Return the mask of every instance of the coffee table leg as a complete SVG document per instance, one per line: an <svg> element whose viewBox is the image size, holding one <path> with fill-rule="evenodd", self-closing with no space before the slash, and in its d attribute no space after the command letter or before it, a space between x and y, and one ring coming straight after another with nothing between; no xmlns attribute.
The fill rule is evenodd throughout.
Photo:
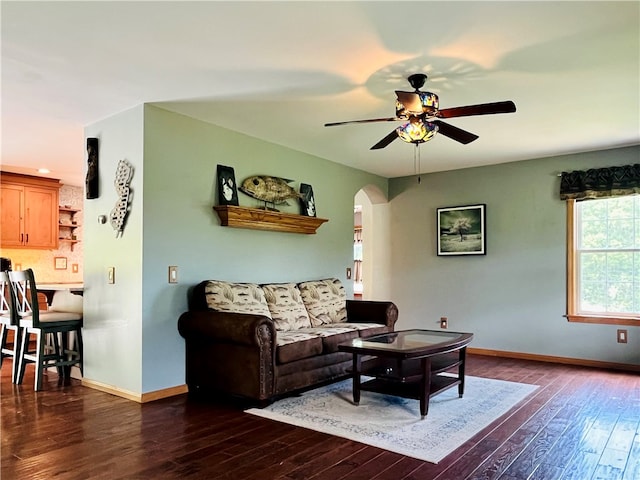
<svg viewBox="0 0 640 480"><path fill-rule="evenodd" d="M430 387L431 366L431 362L430 357L426 357L421 360L422 376L421 386L420 391L420 407L421 419L425 418L428 412L429 405Z"/></svg>
<svg viewBox="0 0 640 480"><path fill-rule="evenodd" d="M459 398L462 398L464 393L465 375L466 350L466 347L461 348L459 353L460 357L460 363L458 372L460 382L458 388Z"/></svg>
<svg viewBox="0 0 640 480"><path fill-rule="evenodd" d="M353 395L354 403L357 407L360 401L360 385L361 381L360 376L361 361L360 357L357 353L353 353Z"/></svg>

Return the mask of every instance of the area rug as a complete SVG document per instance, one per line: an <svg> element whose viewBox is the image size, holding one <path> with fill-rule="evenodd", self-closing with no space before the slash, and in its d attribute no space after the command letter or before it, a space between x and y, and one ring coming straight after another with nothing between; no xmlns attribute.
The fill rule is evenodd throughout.
<svg viewBox="0 0 640 480"><path fill-rule="evenodd" d="M262 409L255 408L247 410L248 413L352 440L429 462L437 463L484 428L506 413L535 390L538 386L477 377L467 376L465 380L465 390L463 398L458 398L457 386L432 397L427 417L421 421L419 410L419 401L363 391L359 407L353 404L351 379L306 392L299 396L282 399Z"/></svg>

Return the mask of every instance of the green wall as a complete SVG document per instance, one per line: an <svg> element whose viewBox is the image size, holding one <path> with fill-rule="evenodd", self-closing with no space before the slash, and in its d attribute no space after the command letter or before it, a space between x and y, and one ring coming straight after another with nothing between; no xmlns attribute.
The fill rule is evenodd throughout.
<svg viewBox="0 0 640 480"><path fill-rule="evenodd" d="M398 328L436 328L439 317L448 316L450 330L469 331L475 334L472 347L640 365L640 327L570 323L562 316L566 313L566 205L559 198L559 172L637 163L640 157L640 146L611 150L547 158L423 175L421 184L413 177L392 179L389 186L392 240L392 298L398 305L400 313ZM487 239L487 256L436 257L436 208L476 204L486 203ZM629 344L617 344L616 328L628 328Z"/></svg>
<svg viewBox="0 0 640 480"><path fill-rule="evenodd" d="M127 155L123 150L113 147L112 133L129 126L130 114L122 114L87 128L87 136L100 136L100 171L103 185L110 191L115 166L120 158L127 158L135 167L135 188L130 220L121 239L114 239L111 228L93 221L98 213L108 213L113 206L111 195L86 201L90 231L86 232L85 260L92 266L85 274L86 297L97 305L86 318L88 343L106 345L99 353L87 349L87 362L97 366L85 374L86 378L137 393L145 393L184 384L184 343L177 330L177 319L187 308L187 290L204 279L265 283L297 281L335 276L343 280L350 296L353 284L346 281L346 267L353 267L353 207L355 192L367 185L374 185L387 195L387 179L240 134L150 105L145 105L136 110L145 113L131 130L143 147L140 153ZM216 164L234 167L237 181L252 175L265 174L293 179L295 188L302 182L313 185L318 216L329 219L314 235L307 235L221 227L212 206L216 204ZM121 306L101 299L106 292L118 292L118 297L138 304L127 315L126 327L141 332L133 346L121 344L121 328L108 328L124 315ZM116 270L127 270L127 278L117 277L116 285L106 285L106 267L121 257L131 258L130 266L116 265ZM179 284L167 284L168 265L178 265ZM239 192L240 205L258 206L255 200ZM129 365L113 365L112 358L136 360ZM300 208L293 202L282 210L297 214ZM94 339L93 328L103 336Z"/></svg>

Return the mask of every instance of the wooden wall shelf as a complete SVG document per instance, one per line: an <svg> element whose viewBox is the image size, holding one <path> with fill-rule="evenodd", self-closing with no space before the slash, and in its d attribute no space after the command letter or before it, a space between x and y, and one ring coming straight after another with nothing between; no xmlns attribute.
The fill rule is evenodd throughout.
<svg viewBox="0 0 640 480"><path fill-rule="evenodd" d="M327 219L306 216L237 206L226 205L213 207L220 219L221 225L231 227L285 232L307 234L315 234L319 226L328 221Z"/></svg>

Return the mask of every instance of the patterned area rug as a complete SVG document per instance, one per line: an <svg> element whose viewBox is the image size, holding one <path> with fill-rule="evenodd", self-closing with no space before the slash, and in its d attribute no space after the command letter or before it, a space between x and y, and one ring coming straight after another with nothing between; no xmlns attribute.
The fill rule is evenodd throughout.
<svg viewBox="0 0 640 480"><path fill-rule="evenodd" d="M248 413L342 437L433 463L437 463L484 428L503 415L535 390L538 386L483 378L466 376L464 398L459 399L456 386L433 397L430 402L427 418L420 420L419 401L362 391L359 407L352 404L352 380L347 380L307 392L299 396L282 399L263 409L248 409Z"/></svg>

